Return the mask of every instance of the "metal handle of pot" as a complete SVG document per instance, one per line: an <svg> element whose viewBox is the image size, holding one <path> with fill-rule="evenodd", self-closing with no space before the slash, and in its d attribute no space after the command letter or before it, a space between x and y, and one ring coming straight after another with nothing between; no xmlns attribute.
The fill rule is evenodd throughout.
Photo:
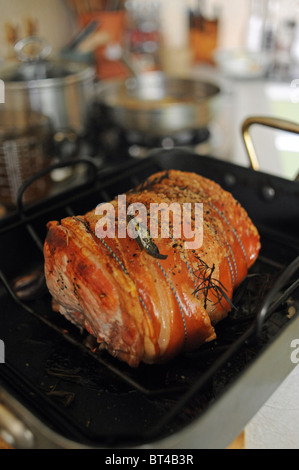
<svg viewBox="0 0 299 470"><path fill-rule="evenodd" d="M242 134L244 142L247 152L251 166L255 170L259 170L260 168L259 162L255 150L252 139L250 135L250 128L254 125L260 125L268 127L275 129L289 132L299 134L299 124L283 119L264 116L253 116L244 120L242 127Z"/></svg>
<svg viewBox="0 0 299 470"><path fill-rule="evenodd" d="M92 183L97 179L98 168L95 162L90 158L86 157L84 158L72 159L59 162L53 164L37 172L32 176L25 181L20 187L18 192L17 201L17 205L18 211L22 216L24 208L23 201L23 195L26 190L29 186L40 178L50 173L54 170L60 168L74 166L80 164L84 164L90 167L92 171L92 176L90 179Z"/></svg>
<svg viewBox="0 0 299 470"><path fill-rule="evenodd" d="M20 61L25 62L30 62L42 60L46 59L50 55L52 48L50 44L44 39L40 37L36 36L30 36L20 40L15 44L14 49L17 57ZM26 52L25 47L32 46L31 50Z"/></svg>

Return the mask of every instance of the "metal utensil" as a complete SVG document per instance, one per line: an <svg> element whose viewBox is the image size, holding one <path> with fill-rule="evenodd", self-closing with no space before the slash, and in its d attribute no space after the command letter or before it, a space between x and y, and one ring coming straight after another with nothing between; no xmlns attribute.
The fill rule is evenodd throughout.
<svg viewBox="0 0 299 470"><path fill-rule="evenodd" d="M20 186L32 175L46 167L51 163L50 148L50 144L52 137L52 127L49 119L45 116L38 113L30 112L26 113L14 112L6 108L1 110L0 117L0 200L3 205L8 207L12 207L16 205L18 191ZM41 198L46 194L49 189L50 183L48 179L42 179L28 190L25 195L25 202L32 202Z"/></svg>
<svg viewBox="0 0 299 470"><path fill-rule="evenodd" d="M247 152L251 166L255 171L260 169L259 161L257 156L255 150L250 134L250 130L253 125L259 125L279 130L281 130L297 134L299 134L299 124L294 122L283 119L276 118L265 116L252 116L246 119L245 119L242 125L242 133L244 142Z"/></svg>
<svg viewBox="0 0 299 470"><path fill-rule="evenodd" d="M84 40L91 34L95 31L99 24L100 23L96 20L92 20L83 28L82 28L72 41L66 46L65 50L71 50L69 51L76 49L79 45Z"/></svg>

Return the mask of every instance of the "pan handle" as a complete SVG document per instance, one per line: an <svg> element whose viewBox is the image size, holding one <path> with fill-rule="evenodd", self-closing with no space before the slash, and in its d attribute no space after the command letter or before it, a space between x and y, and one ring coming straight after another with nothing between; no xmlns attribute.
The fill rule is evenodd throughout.
<svg viewBox="0 0 299 470"><path fill-rule="evenodd" d="M254 147L252 139L250 135L250 130L251 126L256 124L284 131L287 131L292 133L299 134L299 124L283 119L264 116L253 116L244 120L242 127L242 134L244 142L250 162L251 166L254 170L259 170L260 166Z"/></svg>

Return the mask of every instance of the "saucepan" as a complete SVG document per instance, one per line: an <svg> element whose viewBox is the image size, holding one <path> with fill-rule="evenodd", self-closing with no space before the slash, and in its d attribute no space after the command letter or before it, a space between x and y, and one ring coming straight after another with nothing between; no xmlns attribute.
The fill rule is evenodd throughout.
<svg viewBox="0 0 299 470"><path fill-rule="evenodd" d="M96 101L105 107L115 124L126 131L134 131L146 133L152 135L172 135L184 130L191 130L206 127L214 115L217 107L217 98L221 90L216 84L189 78L179 78L168 75L160 71L144 72L144 73L124 79L120 79L98 82L96 90Z"/></svg>
<svg viewBox="0 0 299 470"><path fill-rule="evenodd" d="M15 111L32 111L41 113L51 119L55 131L71 130L79 136L85 132L89 115L89 111L93 98L94 91L95 71L93 67L80 63L70 61L56 57L50 59L51 47L43 38L33 36L20 40L15 46L16 55L18 60L5 64L0 70L0 77L5 83L5 107Z"/></svg>

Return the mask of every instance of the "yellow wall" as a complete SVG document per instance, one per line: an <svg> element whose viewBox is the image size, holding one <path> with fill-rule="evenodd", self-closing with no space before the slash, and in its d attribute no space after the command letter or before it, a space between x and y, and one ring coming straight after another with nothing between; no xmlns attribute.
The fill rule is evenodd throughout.
<svg viewBox="0 0 299 470"><path fill-rule="evenodd" d="M67 2L60 0L0 0L0 57L5 58L12 52L6 41L6 23L10 22L13 26L17 26L20 38L26 36L26 29L25 25L27 17L30 17L37 22L38 28L38 34L46 39L52 46L55 51L68 42L74 33L76 24L75 18L71 9L67 6Z"/></svg>

